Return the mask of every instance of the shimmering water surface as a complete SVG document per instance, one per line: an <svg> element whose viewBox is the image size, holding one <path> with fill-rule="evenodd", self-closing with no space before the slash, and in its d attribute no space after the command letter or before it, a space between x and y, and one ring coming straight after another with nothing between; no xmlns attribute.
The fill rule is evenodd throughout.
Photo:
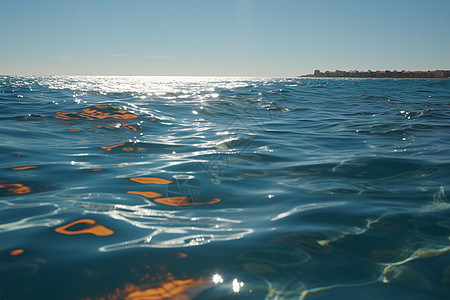
<svg viewBox="0 0 450 300"><path fill-rule="evenodd" d="M0 299L446 299L450 298L450 127L450 80L374 80L154 77L0 77L0 133L1 137L0 210Z"/></svg>

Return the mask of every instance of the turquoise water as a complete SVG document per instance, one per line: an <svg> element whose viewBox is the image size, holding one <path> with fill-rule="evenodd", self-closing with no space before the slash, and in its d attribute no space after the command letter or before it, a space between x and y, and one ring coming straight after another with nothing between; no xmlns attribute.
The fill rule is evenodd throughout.
<svg viewBox="0 0 450 300"><path fill-rule="evenodd" d="M0 299L382 299L448 299L450 295L450 125L450 80L209 78L204 77L17 77L0 76L0 133L1 137L0 210Z"/></svg>

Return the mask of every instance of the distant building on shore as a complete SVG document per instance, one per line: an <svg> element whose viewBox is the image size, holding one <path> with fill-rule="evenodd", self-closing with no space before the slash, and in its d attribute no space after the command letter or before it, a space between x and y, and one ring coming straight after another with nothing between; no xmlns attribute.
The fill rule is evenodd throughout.
<svg viewBox="0 0 450 300"><path fill-rule="evenodd" d="M395 70L393 71L388 70L384 71L359 71L355 70L351 71L341 71L343 70L329 71L322 72L319 70L315 70L313 74L303 75L299 77L315 77L324 78L328 77L351 78L450 78L450 70L421 71L399 71Z"/></svg>

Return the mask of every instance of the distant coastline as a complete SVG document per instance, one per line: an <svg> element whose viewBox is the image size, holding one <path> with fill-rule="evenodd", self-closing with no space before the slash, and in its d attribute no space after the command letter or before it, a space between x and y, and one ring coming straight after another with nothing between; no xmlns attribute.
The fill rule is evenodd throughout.
<svg viewBox="0 0 450 300"><path fill-rule="evenodd" d="M384 71L359 71L355 70L351 71L341 71L343 70L329 71L322 72L319 70L315 70L314 74L310 74L299 76L300 77L315 77L324 78L328 77L351 78L450 78L450 70L421 71L399 71L395 70L393 71L388 70Z"/></svg>

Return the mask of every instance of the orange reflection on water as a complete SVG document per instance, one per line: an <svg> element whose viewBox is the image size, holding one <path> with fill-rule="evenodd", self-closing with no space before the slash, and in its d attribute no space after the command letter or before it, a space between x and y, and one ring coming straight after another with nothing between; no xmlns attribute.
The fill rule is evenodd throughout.
<svg viewBox="0 0 450 300"><path fill-rule="evenodd" d="M16 256L21 254L25 251L22 249L16 249L10 252L11 257L12 256Z"/></svg>
<svg viewBox="0 0 450 300"><path fill-rule="evenodd" d="M38 168L38 166L25 166L21 167L16 167L11 169L17 171L30 169L37 168Z"/></svg>
<svg viewBox="0 0 450 300"><path fill-rule="evenodd" d="M102 169L91 169L92 172L98 172L104 170Z"/></svg>
<svg viewBox="0 0 450 300"><path fill-rule="evenodd" d="M194 204L189 201L191 199L188 197L169 197L165 198L160 198L154 199L155 202L172 206L188 206Z"/></svg>
<svg viewBox="0 0 450 300"><path fill-rule="evenodd" d="M132 181L137 182L143 184L169 184L174 182L172 181L160 178L152 177L134 177L129 179Z"/></svg>
<svg viewBox="0 0 450 300"><path fill-rule="evenodd" d="M154 199L155 202L167 205L174 206L182 206L199 205L203 205L214 204L220 202L221 200L217 198L214 198L207 202L194 202L188 197L169 197L167 198L160 198Z"/></svg>
<svg viewBox="0 0 450 300"><path fill-rule="evenodd" d="M81 219L55 229L56 232L69 235L83 234L87 234L87 233L96 235L97 236L108 236L114 234L114 231L111 230L107 228L102 225L95 225L96 222L95 220L89 219ZM72 231L66 229L78 224L80 224L94 225L92 226L85 229Z"/></svg>
<svg viewBox="0 0 450 300"><path fill-rule="evenodd" d="M151 192L127 191L127 193L140 195L149 198L155 198L154 201L163 204L173 206L182 206L203 205L214 204L219 202L222 200L218 198L213 198L207 202L198 202L194 201L189 197L183 196L179 196L162 198L156 198L161 196L162 195L157 193ZM143 184L168 184L173 183L173 181L160 178L152 177L134 177L129 180Z"/></svg>
<svg viewBox="0 0 450 300"><path fill-rule="evenodd" d="M48 117L44 115L30 114L27 116L23 117L24 119L35 118L46 118Z"/></svg>
<svg viewBox="0 0 450 300"><path fill-rule="evenodd" d="M104 126L97 126L97 128L102 128L113 129L117 129L117 127L108 125Z"/></svg>
<svg viewBox="0 0 450 300"><path fill-rule="evenodd" d="M140 291L140 290L132 292L126 296L125 300L152 300L175 299L191 299L188 296L183 294L185 292L191 289L198 287L204 283L203 276L196 280L192 279L180 280L174 280L164 283L160 287L152 288Z"/></svg>
<svg viewBox="0 0 450 300"><path fill-rule="evenodd" d="M110 151L114 148L119 147L125 144L126 143L120 143L120 144L109 146L101 146L100 148L104 149L108 151Z"/></svg>
<svg viewBox="0 0 450 300"><path fill-rule="evenodd" d="M154 283L149 283L140 285L136 285L131 283L126 283L122 289L116 288L113 293L110 293L106 296L91 298L84 298L81 300L88 300L95 299L102 300L106 299L115 300L121 299L130 300L162 300L169 299L186 300L194 298L198 294L211 286L210 282L206 281L202 276L197 279L192 278L186 279L175 279L171 273L168 273L166 281L155 287ZM156 280L161 280L161 278L150 277L150 274L145 274L140 281L143 282L153 282Z"/></svg>
<svg viewBox="0 0 450 300"><path fill-rule="evenodd" d="M134 194L142 196L148 198L153 198L160 197L163 195L158 193L150 191L127 191L128 194Z"/></svg>
<svg viewBox="0 0 450 300"><path fill-rule="evenodd" d="M135 147L127 146L122 148L121 149L121 150L126 152L130 152L134 151L141 152L145 151L147 149L140 147ZM110 151L114 148L116 148L125 145L125 143L122 143L118 144L110 146L101 146L100 148L104 149L108 151Z"/></svg>
<svg viewBox="0 0 450 300"><path fill-rule="evenodd" d="M136 129L134 126L124 123L122 124L121 125L121 126L131 131L137 131L137 127Z"/></svg>
<svg viewBox="0 0 450 300"><path fill-rule="evenodd" d="M114 106L108 106L94 105L96 106L89 107L82 110L83 111L78 113L76 112L56 112L54 117L57 119L63 119L67 120L74 119L85 119L89 120L110 118L119 119L132 119L137 118L140 116Z"/></svg>
<svg viewBox="0 0 450 300"><path fill-rule="evenodd" d="M31 191L30 187L17 183L13 183L15 184L0 184L0 188L7 188L9 192L13 193L14 194L26 194L31 192Z"/></svg>
<svg viewBox="0 0 450 300"><path fill-rule="evenodd" d="M81 132L81 130L75 129L67 129L67 131L72 132Z"/></svg>
<svg viewBox="0 0 450 300"><path fill-rule="evenodd" d="M101 126L97 126L97 128L102 128L113 129L117 129L121 127L125 128L131 131L137 131L137 128L129 124L125 123L118 123L118 126L104 125L106 126L99 125Z"/></svg>

